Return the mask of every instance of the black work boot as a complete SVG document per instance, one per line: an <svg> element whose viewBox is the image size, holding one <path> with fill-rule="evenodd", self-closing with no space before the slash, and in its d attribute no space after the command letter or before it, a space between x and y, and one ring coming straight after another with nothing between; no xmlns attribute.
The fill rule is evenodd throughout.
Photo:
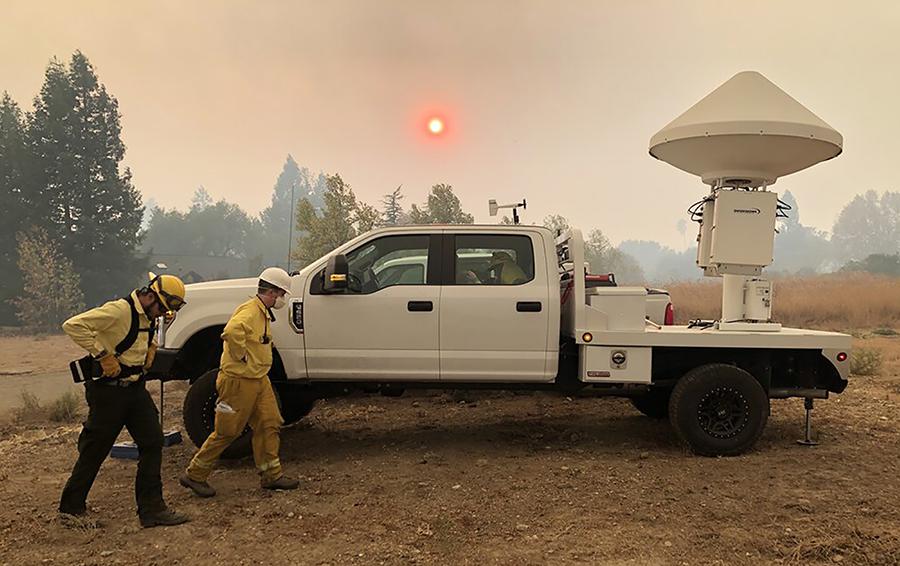
<svg viewBox="0 0 900 566"><path fill-rule="evenodd" d="M263 489L274 490L291 490L299 488L299 480L289 478L283 475L273 480L261 480L261 486Z"/></svg>
<svg viewBox="0 0 900 566"><path fill-rule="evenodd" d="M197 496L206 498L214 496L216 493L215 489L206 482L197 481L193 480L185 474L179 478L179 482L182 486L192 490Z"/></svg>
<svg viewBox="0 0 900 566"><path fill-rule="evenodd" d="M184 514L175 512L169 509L162 509L164 510L144 514L139 517L141 527L148 528L159 526L170 526L179 525L190 521L190 518Z"/></svg>

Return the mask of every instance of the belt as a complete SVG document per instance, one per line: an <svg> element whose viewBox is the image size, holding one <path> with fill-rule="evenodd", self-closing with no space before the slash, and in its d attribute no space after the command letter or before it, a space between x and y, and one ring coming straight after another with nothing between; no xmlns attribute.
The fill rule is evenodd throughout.
<svg viewBox="0 0 900 566"><path fill-rule="evenodd" d="M141 379L133 381L128 381L123 379L116 378L112 379L98 379L93 381L101 385L120 387L129 387L143 382Z"/></svg>
<svg viewBox="0 0 900 566"><path fill-rule="evenodd" d="M122 387L128 387L143 382L143 366L126 366L122 365L120 376L115 378L96 378L92 381L102 385ZM134 376L135 375L139 376L139 379L135 380L126 380L122 378L124 377Z"/></svg>

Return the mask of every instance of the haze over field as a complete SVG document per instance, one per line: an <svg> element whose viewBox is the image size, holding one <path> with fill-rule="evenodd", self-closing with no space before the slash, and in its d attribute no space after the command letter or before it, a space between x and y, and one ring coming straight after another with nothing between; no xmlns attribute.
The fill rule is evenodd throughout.
<svg viewBox="0 0 900 566"><path fill-rule="evenodd" d="M576 225L601 227L611 240L649 239L680 249L686 244L676 225L686 207L704 192L700 182L646 155L649 136L736 72L755 68L845 135L843 156L777 182L777 191L791 190L803 208L803 223L829 231L837 214L856 192L896 189L892 167L900 118L894 103L900 77L893 69L900 58L900 6L893 3L756 2L751 5L715 2L470 2L188 3L169 1L137 4L106 1L43 3L6 1L0 25L0 87L26 107L41 87L41 70L54 55L65 61L79 48L87 55L122 109L126 160L145 199L185 208L198 184L254 214L269 204L272 185L288 153L313 171L339 172L362 200L373 203L402 183L409 202L421 202L433 183L449 182L477 221L488 221L486 199L529 199L526 221L539 222L546 214L561 213ZM424 128L432 113L445 117L446 135L428 136Z"/></svg>

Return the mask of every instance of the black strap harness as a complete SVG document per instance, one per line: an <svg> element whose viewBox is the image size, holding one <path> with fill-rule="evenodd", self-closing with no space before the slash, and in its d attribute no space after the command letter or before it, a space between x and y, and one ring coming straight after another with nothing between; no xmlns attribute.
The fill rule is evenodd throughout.
<svg viewBox="0 0 900 566"><path fill-rule="evenodd" d="M134 300L130 294L122 299L129 305L131 313L131 322L129 330L125 337L115 347L115 354L117 357L131 348L135 343L140 332L148 332L148 337L147 344L149 349L156 331L156 319L151 319L149 328L145 329L141 329L139 323L139 315Z"/></svg>

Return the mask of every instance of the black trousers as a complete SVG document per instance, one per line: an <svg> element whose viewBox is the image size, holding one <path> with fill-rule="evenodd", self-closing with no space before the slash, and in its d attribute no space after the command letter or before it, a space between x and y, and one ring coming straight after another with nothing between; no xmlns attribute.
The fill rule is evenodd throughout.
<svg viewBox="0 0 900 566"><path fill-rule="evenodd" d="M157 408L142 382L123 387L87 381L85 385L89 414L78 440L79 456L62 493L59 508L60 513L82 514L86 509L86 499L102 463L106 458L122 428L126 427L138 447L139 455L135 488L135 495L139 515L165 510L162 492L161 469L163 438Z"/></svg>

